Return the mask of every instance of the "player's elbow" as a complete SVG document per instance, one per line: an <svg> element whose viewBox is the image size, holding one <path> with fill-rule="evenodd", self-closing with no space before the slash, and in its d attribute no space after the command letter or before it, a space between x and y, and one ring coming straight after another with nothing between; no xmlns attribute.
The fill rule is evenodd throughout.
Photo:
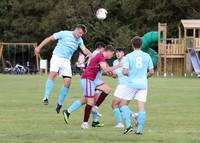
<svg viewBox="0 0 200 143"><path fill-rule="evenodd" d="M56 40L55 39L53 35L50 36L45 39L48 43L49 42Z"/></svg>

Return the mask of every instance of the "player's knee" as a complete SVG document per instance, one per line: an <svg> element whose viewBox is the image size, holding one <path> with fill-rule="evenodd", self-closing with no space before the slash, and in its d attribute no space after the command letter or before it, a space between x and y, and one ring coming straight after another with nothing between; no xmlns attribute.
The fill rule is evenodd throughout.
<svg viewBox="0 0 200 143"><path fill-rule="evenodd" d="M70 87L71 83L71 79L64 79L64 86L68 88Z"/></svg>
<svg viewBox="0 0 200 143"><path fill-rule="evenodd" d="M55 80L55 79L57 75L58 74L54 72L50 72L49 76L48 77L49 79L54 80Z"/></svg>
<svg viewBox="0 0 200 143"><path fill-rule="evenodd" d="M64 82L64 86L67 88L69 88L71 84L71 82Z"/></svg>
<svg viewBox="0 0 200 143"><path fill-rule="evenodd" d="M85 98L84 98L80 99L81 106L82 105L86 104L86 102Z"/></svg>
<svg viewBox="0 0 200 143"><path fill-rule="evenodd" d="M93 106L94 104L94 98L87 98L86 101L87 104Z"/></svg>
<svg viewBox="0 0 200 143"><path fill-rule="evenodd" d="M93 106L94 104L94 102L87 102L88 105Z"/></svg>
<svg viewBox="0 0 200 143"><path fill-rule="evenodd" d="M111 109L119 108L119 102L118 102L114 99L113 99L111 107L113 108Z"/></svg>
<svg viewBox="0 0 200 143"><path fill-rule="evenodd" d="M139 112L144 112L145 110L145 102L137 101L137 104Z"/></svg>
<svg viewBox="0 0 200 143"><path fill-rule="evenodd" d="M112 108L113 109L118 108L118 104L117 104L113 102L111 106Z"/></svg>
<svg viewBox="0 0 200 143"><path fill-rule="evenodd" d="M127 105L128 105L128 101L122 101L119 103L119 107L121 107Z"/></svg>

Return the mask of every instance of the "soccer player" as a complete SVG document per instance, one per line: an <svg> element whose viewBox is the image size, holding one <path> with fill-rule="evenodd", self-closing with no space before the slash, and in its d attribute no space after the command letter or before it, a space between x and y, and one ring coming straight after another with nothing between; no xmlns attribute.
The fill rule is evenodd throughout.
<svg viewBox="0 0 200 143"><path fill-rule="evenodd" d="M121 95L123 95L123 93L120 93L124 91L124 88L126 88L126 82L128 81L128 77L127 76L123 74L123 67L121 66L121 67L118 68L113 71L114 75L113 73L113 78L117 78L118 82L116 89L114 93L114 97L112 101L112 107L114 115L117 121L117 125L113 128L124 128L124 126L123 124L121 115L119 107L120 102L122 99ZM115 52L116 56L117 59L113 62L113 66L116 66L120 64L123 65L124 59L124 54L125 54L123 49L121 48L117 48ZM136 120L137 114L133 112L132 111L131 115L134 119L135 120Z"/></svg>
<svg viewBox="0 0 200 143"><path fill-rule="evenodd" d="M95 103L94 94L96 86L97 86L95 82L93 81L95 80L98 73L101 69L107 74L110 75L112 74L111 68L107 65L106 60L112 58L114 51L113 47L111 46L107 46L103 52L100 52L93 57L90 61L87 67L81 77L81 85L83 92L84 97L79 100L74 102L69 108L63 111L64 117L65 122L68 123L68 119L70 114L71 113L78 109L82 105L86 104L85 109L83 122L81 126L82 129L88 129L89 127L88 121L92 108Z"/></svg>
<svg viewBox="0 0 200 143"><path fill-rule="evenodd" d="M95 94L94 96L95 100L95 104L97 101L97 103L94 107L93 105L92 112L93 121L92 123L92 127L103 127L104 125L105 124L101 124L98 120L98 116L103 116L99 113L99 109L98 108L102 103L105 99L107 95L111 92L111 88L102 80L102 76L103 72L102 70L98 72L96 77L94 81L95 85L97 85L95 90ZM95 45L95 49L92 54L92 57L96 56L99 53L104 51L106 45L102 42L97 42ZM107 47L110 46L112 45L107 45ZM99 98L100 97L102 98Z"/></svg>
<svg viewBox="0 0 200 143"><path fill-rule="evenodd" d="M125 88L124 89L121 93L123 93L122 99L123 99L120 103L120 110L125 120L126 125L126 129L123 134L127 134L129 133L133 130L131 126L130 117L131 112L128 107L129 101L133 99L133 98L137 101L138 113L138 124L135 133L138 134L142 134L144 122L145 122L146 115L145 108L145 104L147 96L147 78L152 76L154 73L153 65L150 55L142 51L141 52L142 39L137 36L132 39L132 47L134 51L130 53L125 57L125 61L123 67L123 73L128 76L128 81Z"/></svg>
<svg viewBox="0 0 200 143"><path fill-rule="evenodd" d="M97 85L95 91L96 89L95 94L95 104L92 109L92 116L93 118L92 127L103 127L104 125L105 124L101 124L98 120L97 116L102 116L99 112L99 106L102 105L102 104L106 98L110 93L111 92L111 88L102 80L102 75L103 71L99 71L94 81L95 84ZM100 52L102 52L104 50L105 46L105 44L101 42L97 42L95 45L96 50L94 51L93 51L92 55L93 57ZM112 70L116 69L121 66L118 64L114 65L116 66L111 67ZM107 47L112 47L112 45L107 45Z"/></svg>
<svg viewBox="0 0 200 143"><path fill-rule="evenodd" d="M96 89L95 94L95 106L93 106L92 111L93 122L92 123L92 127L102 127L105 125L101 123L98 120L97 116L102 116L99 112L99 107L104 101L111 91L111 89L102 79L101 80L103 71L99 71L97 75L95 80L94 81L96 85L97 85L95 91ZM91 54L94 56L98 53L103 51L104 50L103 46L104 47L102 42L98 42L95 44L96 50ZM111 66L112 70L114 70L120 67L123 64L117 63L119 64L115 64L112 68ZM110 46L112 45L108 45L106 46Z"/></svg>
<svg viewBox="0 0 200 143"><path fill-rule="evenodd" d="M111 90L108 85L106 85L104 81L100 78L102 78L103 71L102 70L98 72L96 77L94 81L94 82L97 86L96 87L94 95L95 103L96 103L98 99L100 94L101 94L101 91L98 90L97 87L100 87L100 89L102 85L104 85L104 89L103 87L104 92L107 92L105 91L106 89L108 94L109 94ZM98 116L103 116L95 109L99 107L93 106L92 111L92 117L93 121L92 123L92 127L103 127L104 125L105 124L101 124L98 120ZM92 57L94 57L99 53L104 51L106 45L102 42L97 42L95 45L95 49L92 53Z"/></svg>
<svg viewBox="0 0 200 143"><path fill-rule="evenodd" d="M91 56L91 52L85 47L82 37L87 31L86 26L81 24L79 24L75 27L74 31L66 31L68 30L58 32L48 37L42 41L40 45L36 48L35 49L35 54L39 56L41 49L46 45L52 41L58 40L56 41L58 41L56 46L53 52L53 55L51 59L50 66L50 73L46 82L44 98L43 99L43 104L48 106L49 102L49 97L54 85L54 81L57 75L58 74L63 77L64 83L65 84L61 87L60 92L59 98L56 107L56 112L59 113L65 98L67 95L70 87L72 74L71 68L71 64L70 60L74 52L80 47L84 54L88 55L86 56Z"/></svg>

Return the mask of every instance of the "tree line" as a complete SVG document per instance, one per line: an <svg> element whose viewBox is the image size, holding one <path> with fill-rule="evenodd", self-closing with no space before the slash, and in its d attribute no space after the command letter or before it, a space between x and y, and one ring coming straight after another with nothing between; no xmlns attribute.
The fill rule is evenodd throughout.
<svg viewBox="0 0 200 143"><path fill-rule="evenodd" d="M158 22L164 22L168 23L168 34L173 37L177 36L177 26L180 22L181 19L198 19L200 16L200 4L198 0L125 0L41 0L0 0L0 41L11 42L35 42L39 43L46 37L61 30L73 30L74 26L79 23L85 24L88 28L88 32L84 37L85 44L91 49L92 49L95 42L99 40L112 44L116 47L130 48L130 41L132 36L137 35L142 35L149 31L157 31ZM108 10L108 16L106 20L102 21L98 20L95 16L96 9L103 7ZM53 49L55 43L45 48L43 52L44 56L48 56Z"/></svg>

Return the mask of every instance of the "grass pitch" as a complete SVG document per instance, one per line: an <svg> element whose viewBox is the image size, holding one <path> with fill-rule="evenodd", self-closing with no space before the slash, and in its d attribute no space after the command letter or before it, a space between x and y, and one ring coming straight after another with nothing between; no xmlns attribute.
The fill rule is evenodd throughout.
<svg viewBox="0 0 200 143"><path fill-rule="evenodd" d="M81 130L80 126L83 116L83 108L72 114L70 120L70 124L66 125L63 120L63 116L60 114L57 115L55 111L55 105L62 82L62 78L57 78L53 91L50 98L50 105L46 106L42 105L42 99L46 77L44 76L20 76L0 75L0 143L80 143L200 143L200 79L194 78L153 78L149 80L149 90L148 101L146 105L147 115L147 119L145 124L144 133L142 136L137 136L133 135L122 136L122 130L118 130L113 128L116 123L111 108L111 100L113 96L113 92L107 99L100 109L103 116L100 121L104 123L106 127L100 128L93 128L89 130ZM82 96L80 87L79 76L73 77L72 86L66 101L65 102L64 107L68 107L71 103ZM114 92L115 84L115 80L104 77L105 81L111 86ZM130 106L135 112L135 104L133 101Z"/></svg>

